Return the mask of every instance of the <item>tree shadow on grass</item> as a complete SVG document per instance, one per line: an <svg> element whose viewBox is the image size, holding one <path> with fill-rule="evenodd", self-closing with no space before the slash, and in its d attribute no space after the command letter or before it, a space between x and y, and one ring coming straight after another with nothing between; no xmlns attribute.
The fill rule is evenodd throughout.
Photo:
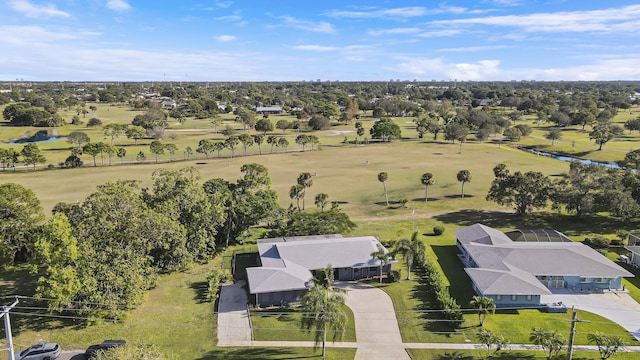
<svg viewBox="0 0 640 360"><path fill-rule="evenodd" d="M447 195L444 197L451 199L458 199L471 198L475 197L474 195L470 194L465 194L464 197L460 194L456 194L452 195Z"/></svg>
<svg viewBox="0 0 640 360"><path fill-rule="evenodd" d="M425 202L425 198L423 197L417 197L419 198L414 198L410 200L413 202L421 202L429 204L427 203L433 202L440 201L440 199L436 198L429 197L427 202Z"/></svg>
<svg viewBox="0 0 640 360"><path fill-rule="evenodd" d="M209 301L207 298L208 283L205 281L198 281L200 282L195 282L191 283L190 288L193 290L195 294L193 299L199 304L205 303Z"/></svg>
<svg viewBox="0 0 640 360"><path fill-rule="evenodd" d="M457 255L459 251L455 245L437 246L432 244L432 248L437 257L437 261L450 284L454 284L454 286L450 286L449 291L452 297L464 308L475 293L474 293L470 279L464 270L464 266Z"/></svg>
<svg viewBox="0 0 640 360"><path fill-rule="evenodd" d="M228 359L281 359L307 359L322 358L321 353L319 350L310 355L304 355L293 349L285 348L232 348L230 349L217 349L209 352L197 359L200 360ZM329 348L326 352L330 352Z"/></svg>
<svg viewBox="0 0 640 360"><path fill-rule="evenodd" d="M454 359L467 360L471 360L475 359L473 355L468 355L458 352L448 352L443 354L437 355L436 359L439 360L449 360Z"/></svg>
<svg viewBox="0 0 640 360"><path fill-rule="evenodd" d="M471 209L467 209L434 216L433 218L446 224L453 224L463 227L479 223L496 228L533 229L555 229L569 236L576 234L592 233L599 234L610 234L622 229L632 230L640 227L640 223L637 220L633 221L624 221L610 217L597 215L583 216L580 218L570 215L547 212L535 212L521 217L514 213L501 212L497 211L487 211Z"/></svg>

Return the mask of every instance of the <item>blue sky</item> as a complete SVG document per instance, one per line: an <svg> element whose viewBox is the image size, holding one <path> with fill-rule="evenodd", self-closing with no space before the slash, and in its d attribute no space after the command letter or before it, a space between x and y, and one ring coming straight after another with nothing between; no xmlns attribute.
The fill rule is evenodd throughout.
<svg viewBox="0 0 640 360"><path fill-rule="evenodd" d="M640 80L640 42L637 35L640 24L640 2L618 0L599 1L491 0L463 1L356 1L344 0L304 1L200 1L72 0L0 0L0 80L68 81L249 81L338 80L344 81L397 79L404 80Z"/></svg>

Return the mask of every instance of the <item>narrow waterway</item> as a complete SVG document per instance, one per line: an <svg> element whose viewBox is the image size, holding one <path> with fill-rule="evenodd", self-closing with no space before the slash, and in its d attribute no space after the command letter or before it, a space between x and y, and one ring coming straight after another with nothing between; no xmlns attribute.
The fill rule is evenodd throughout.
<svg viewBox="0 0 640 360"><path fill-rule="evenodd" d="M570 162L577 161L589 165L596 165L605 167L609 168L624 169L624 168L615 163L604 162L587 159L582 159L576 158L539 151L532 149L526 149L526 151L539 156L543 156L553 158L561 161Z"/></svg>

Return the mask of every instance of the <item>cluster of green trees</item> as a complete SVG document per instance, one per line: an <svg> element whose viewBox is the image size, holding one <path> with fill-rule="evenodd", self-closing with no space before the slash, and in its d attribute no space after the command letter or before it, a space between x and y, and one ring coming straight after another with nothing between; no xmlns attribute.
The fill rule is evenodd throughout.
<svg viewBox="0 0 640 360"><path fill-rule="evenodd" d="M579 217L600 212L606 212L613 216L623 219L630 219L640 215L640 174L628 170L612 169L593 164L585 164L575 161L571 163L569 172L562 175L561 179L554 181L540 172L531 171L524 173L518 171L512 174L504 164L499 164L493 169L495 177L486 198L501 205L513 206L518 215L524 215L536 208L545 208L551 201L553 208L562 209Z"/></svg>
<svg viewBox="0 0 640 360"><path fill-rule="evenodd" d="M0 263L6 267L18 262L29 262L34 272L41 275L38 281L37 296L55 300L48 303L51 310L62 311L70 309L90 318L116 318L140 301L145 291L155 285L158 274L181 270L195 262L207 260L215 254L217 248L241 241L249 234L250 228L258 225L265 226L275 233L302 235L336 233L355 226L346 215L336 208L325 212L289 212L279 206L277 193L271 189L267 167L254 163L241 166L242 177L235 182L219 179L211 179L201 184L197 170L190 168L173 171L158 169L153 175L153 185L142 189L136 181L121 180L100 185L84 201L72 204L60 203L53 208L54 215L43 225L44 216L39 201L33 192L17 184L0 184L0 226L3 230L0 247ZM218 274L208 281L219 283L225 277Z"/></svg>
<svg viewBox="0 0 640 360"><path fill-rule="evenodd" d="M46 162L46 158L38 146L34 143L26 144L19 153L15 149L9 148L0 148L0 165L4 171L8 168L12 168L15 170L16 165L21 162L28 166L33 165L34 169L37 164L42 164Z"/></svg>
<svg viewBox="0 0 640 360"><path fill-rule="evenodd" d="M3 114L4 119L14 126L25 126L48 127L54 127L63 125L65 122L63 118L55 112L55 108L50 108L49 111L45 110L27 103L14 103L5 107Z"/></svg>

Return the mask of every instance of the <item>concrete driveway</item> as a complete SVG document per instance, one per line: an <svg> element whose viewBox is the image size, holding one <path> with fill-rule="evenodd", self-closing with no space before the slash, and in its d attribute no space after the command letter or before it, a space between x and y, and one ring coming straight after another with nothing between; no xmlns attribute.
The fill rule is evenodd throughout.
<svg viewBox="0 0 640 360"><path fill-rule="evenodd" d="M246 291L242 287L245 282L239 282L232 285L226 285L222 286L220 296L218 310L218 321L217 326L218 346L251 346L252 333L247 303Z"/></svg>
<svg viewBox="0 0 640 360"><path fill-rule="evenodd" d="M610 292L585 294L568 292L541 296L541 303L552 303L561 302L568 307L575 306L576 309L588 311L604 317L620 325L630 332L635 337L640 340L640 305L625 292L617 292L614 291Z"/></svg>
<svg viewBox="0 0 640 360"><path fill-rule="evenodd" d="M381 359L410 360L402 340L394 308L390 297L383 291L370 285L356 282L338 282L334 286L347 290L346 303L354 314L356 333L357 349L355 359L370 360Z"/></svg>

